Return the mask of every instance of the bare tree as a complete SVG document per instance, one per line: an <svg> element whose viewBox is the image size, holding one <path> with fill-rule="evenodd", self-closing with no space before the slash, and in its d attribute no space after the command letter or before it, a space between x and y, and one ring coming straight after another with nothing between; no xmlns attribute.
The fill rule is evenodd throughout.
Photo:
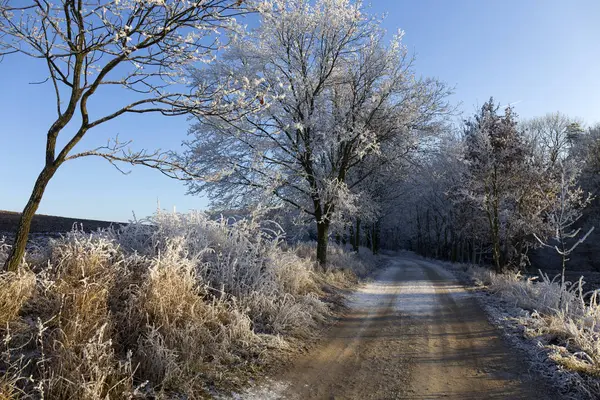
<svg viewBox="0 0 600 400"><path fill-rule="evenodd" d="M585 241L594 229L593 225L585 234L580 235L581 229L573 226L579 221L583 214L584 209L589 205L592 200L592 196L583 192L577 185L577 181L580 171L572 165L568 165L561 162L559 166L560 172L560 180L556 186L556 192L546 198L549 204L548 211L546 212L548 228L554 234L547 240L542 240L536 233L534 236L542 246L552 248L560 255L562 260L561 281L563 287L565 283L565 278L566 264L569 260L569 257L578 246ZM554 245L548 244L554 241Z"/></svg>
<svg viewBox="0 0 600 400"><path fill-rule="evenodd" d="M44 82L53 85L57 116L49 128L46 137L45 164L36 181L30 197L23 211L10 257L4 268L15 271L23 257L32 219L42 199L46 186L64 161L86 156L99 156L113 163L121 162L151 166L170 176L177 177L185 167L171 160L164 152L127 151L127 142L120 142L116 139L106 146L74 154L73 150L90 129L125 114L159 113L168 116L188 114L221 115L227 111L219 100L229 95L231 90L226 81L221 81L219 85L196 86L190 90L186 77L192 64L212 61L216 53L224 45L218 41L218 31L236 29L235 16L243 12L243 2L234 0L116 0L0 0L0 57L9 54L18 54L36 59L47 67L48 74ZM116 106L112 112L96 117L88 107L90 100L105 87L117 87L125 90L136 99L129 103ZM67 129L74 134L61 140L66 145L57 147L59 137Z"/></svg>

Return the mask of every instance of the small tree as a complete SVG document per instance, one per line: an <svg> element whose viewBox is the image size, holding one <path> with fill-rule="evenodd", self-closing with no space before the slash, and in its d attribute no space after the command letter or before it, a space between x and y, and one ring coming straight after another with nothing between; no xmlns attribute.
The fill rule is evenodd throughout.
<svg viewBox="0 0 600 400"><path fill-rule="evenodd" d="M582 216L584 210L592 200L592 196L583 192L577 185L577 178L579 174L579 170L561 163L560 166L560 178L554 195L548 199L549 207L546 213L548 229L553 232L553 236L547 240L543 240L535 233L535 237L542 246L554 249L561 257L562 264L561 277L561 285L564 286L566 266L570 256L577 247L587 239L594 229L593 225L584 235L580 235L581 228L573 228ZM554 242L554 245L549 244L550 240Z"/></svg>
<svg viewBox="0 0 600 400"><path fill-rule="evenodd" d="M170 160L166 153L127 150L128 142L113 141L106 146L74 154L73 150L90 129L126 114L159 113L170 116L190 113L199 114L224 115L227 111L219 100L230 93L230 88L225 80L220 85L188 87L186 76L194 63L211 61L223 44L218 41L218 30L231 30L236 27L234 17L242 11L242 0L33 0L0 0L0 57L10 54L20 54L38 60L48 68L47 81L53 86L57 116L47 131L46 140L45 162L22 214L11 253L4 268L15 271L23 257L32 219L41 201L47 185L58 169L65 161L86 156L99 156L112 163L123 162L153 167L170 176L178 177L186 167ZM88 103L104 87L119 87L129 93L125 98L134 100L117 106L105 115L93 116ZM61 140L65 145L57 148L59 137L66 130L75 133ZM239 102L236 107L245 106Z"/></svg>

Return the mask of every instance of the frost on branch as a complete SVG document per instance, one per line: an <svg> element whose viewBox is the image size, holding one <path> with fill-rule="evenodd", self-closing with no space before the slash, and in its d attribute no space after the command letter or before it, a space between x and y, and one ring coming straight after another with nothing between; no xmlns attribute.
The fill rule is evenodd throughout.
<svg viewBox="0 0 600 400"><path fill-rule="evenodd" d="M565 276L566 264L571 254L579 245L585 241L594 229L594 225L584 234L580 234L581 228L574 227L583 215L583 211L591 202L593 198L590 194L585 194L581 188L576 184L581 170L571 163L559 162L557 172L559 176L553 192L545 196L548 204L546 213L547 229L552 233L547 240L543 240L536 233L535 237L542 246L553 248L562 258L561 285L565 286Z"/></svg>
<svg viewBox="0 0 600 400"><path fill-rule="evenodd" d="M270 204L295 208L312 217L325 239L330 226L339 215L356 210L355 199L362 197L358 186L349 188L349 175L368 157L378 157L387 143L395 142L403 148L414 130L435 130L439 116L447 110L443 99L448 92L444 85L434 80L416 78L400 32L387 44L378 20L365 14L361 4L342 0L299 1L277 0L261 2L259 7L262 23L247 36L233 38L232 45L210 69L212 74L195 75L196 83L202 85L233 78L238 90L226 99L233 105L257 101L264 107L251 114L241 107L237 117L227 121L213 116L201 116L191 130L191 139L183 159L194 167L198 175L212 178L190 183L190 193L207 193L217 205L244 207L258 200Z"/></svg>
<svg viewBox="0 0 600 400"><path fill-rule="evenodd" d="M251 107L254 101L232 103L224 100L238 89L228 79L190 87L189 72L193 67L200 72L203 64L210 63L227 44L222 33L241 31L234 18L245 12L244 1L226 0L191 1L187 0L78 0L55 0L49 1L27 0L0 0L0 57L21 55L38 61L47 68L47 75L36 83L52 85L57 118L49 125L46 135L45 162L22 214L13 248L6 264L7 269L16 271L23 257L32 218L40 204L46 187L60 166L67 160L87 156L99 156L114 164L121 162L149 166L177 179L189 172L185 165L161 151L131 151L123 147L124 141L86 151L74 152L75 148L90 129L126 114L158 113L169 116L184 115L208 115L226 118L232 109ZM102 112L92 106L95 98L110 90L113 96ZM114 89L122 90L115 97Z"/></svg>
<svg viewBox="0 0 600 400"><path fill-rule="evenodd" d="M85 131L126 113L139 113L156 112L166 115L199 114L209 113L222 115L228 111L220 100L229 95L233 89L226 80L217 85L189 87L189 70L214 61L218 51L226 47L222 32L241 32L234 17L244 12L239 1L120 0L116 1L87 0L83 1L57 0L48 2L3 0L0 4L0 54L19 53L42 61L47 67L48 76L39 78L54 87L57 119L49 131L49 145L53 145L55 138L79 111L82 121L76 134L59 155L51 154L53 160L64 160ZM126 97L133 99L128 103L116 104L113 110L103 115L96 115L93 110L88 110L88 99L95 94L111 87L126 89L131 94Z"/></svg>

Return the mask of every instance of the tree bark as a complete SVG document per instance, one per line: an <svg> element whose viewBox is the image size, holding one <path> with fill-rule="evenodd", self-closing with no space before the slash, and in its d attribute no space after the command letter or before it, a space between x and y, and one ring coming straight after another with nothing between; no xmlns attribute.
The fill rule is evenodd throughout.
<svg viewBox="0 0 600 400"><path fill-rule="evenodd" d="M452 243L452 250L451 259L453 263L456 263L458 260L458 243L455 238L455 240Z"/></svg>
<svg viewBox="0 0 600 400"><path fill-rule="evenodd" d="M325 270L327 261L327 252L328 240L329 226L329 222L325 221L319 221L317 224L317 260L322 269Z"/></svg>
<svg viewBox="0 0 600 400"><path fill-rule="evenodd" d="M501 250L501 246L499 236L499 225L496 219L493 228L493 238L492 236L493 244L493 254L495 269L498 274L502 271Z"/></svg>
<svg viewBox="0 0 600 400"><path fill-rule="evenodd" d="M444 241L443 254L444 252L443 258L447 260L448 258L449 260L448 237L448 228L447 225L444 229Z"/></svg>
<svg viewBox="0 0 600 400"><path fill-rule="evenodd" d="M379 224L376 222L372 224L372 252L375 256L379 253L380 245L379 228Z"/></svg>
<svg viewBox="0 0 600 400"><path fill-rule="evenodd" d="M561 245L562 252L560 253L561 257L562 266L561 275L561 287L559 301L559 309L562 309L563 306L565 282L565 277L567 257L566 253L565 240L559 230L559 241Z"/></svg>
<svg viewBox="0 0 600 400"><path fill-rule="evenodd" d="M422 243L421 224L418 206L416 209L416 213L417 233L417 253L421 255L423 255Z"/></svg>
<svg viewBox="0 0 600 400"><path fill-rule="evenodd" d="M431 237L430 216L430 211L428 208L426 211L426 223L425 227L426 233L426 242L427 240L425 251L425 256L429 258L430 256L431 258L431 251L432 241Z"/></svg>
<svg viewBox="0 0 600 400"><path fill-rule="evenodd" d="M361 222L360 218L357 218L356 221L356 228L354 236L353 246L353 250L358 253L360 248L360 226Z"/></svg>
<svg viewBox="0 0 600 400"><path fill-rule="evenodd" d="M48 183L56 171L57 166L53 165L45 167L39 175L36 181L29 199L21 215L16 233L14 242L9 256L3 268L8 271L16 271L21 263L24 256L31 226L33 218L41 202L45 190Z"/></svg>

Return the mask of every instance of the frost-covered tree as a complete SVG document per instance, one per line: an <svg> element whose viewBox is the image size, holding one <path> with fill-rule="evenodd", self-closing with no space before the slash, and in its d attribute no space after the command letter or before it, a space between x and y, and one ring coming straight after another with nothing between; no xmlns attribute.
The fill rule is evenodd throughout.
<svg viewBox="0 0 600 400"><path fill-rule="evenodd" d="M584 209L592 202L592 195L584 193L577 183L577 179L580 173L580 169L572 163L568 164L561 162L559 166L560 178L554 191L546 196L548 207L546 213L548 231L553 233L541 239L539 235L534 235L542 246L553 248L562 258L561 283L564 287L565 281L566 264L569 260L569 257L577 247L587 239L594 229L593 225L585 234L580 235L581 228L576 228L575 224L582 218Z"/></svg>
<svg viewBox="0 0 600 400"><path fill-rule="evenodd" d="M597 200L600 193L600 125L596 125L591 127L577 137L570 149L570 162L577 162L581 167L581 174L578 180L584 190L593 194Z"/></svg>
<svg viewBox="0 0 600 400"><path fill-rule="evenodd" d="M220 99L230 94L233 89L225 80L209 86L197 85L190 91L187 79L189 67L199 63L212 61L216 53L225 44L218 41L218 33L236 28L234 17L243 11L244 1L238 0L0 0L0 56L19 55L36 59L47 68L46 83L53 87L56 118L48 129L46 136L45 162L22 214L15 240L6 268L14 271L22 260L32 219L42 199L45 188L60 166L66 161L86 156L99 156L112 163L122 162L153 167L170 176L177 176L183 166L170 160L163 152L129 151L126 144L115 139L106 146L74 153L74 148L89 131L97 126L126 114L160 113L164 115L201 114L221 115L228 110L221 108ZM90 103L101 92L110 88L123 90L126 96L113 96L112 110L102 114Z"/></svg>
<svg viewBox="0 0 600 400"><path fill-rule="evenodd" d="M466 146L464 158L467 165L467 172L465 178L465 186L462 190L463 198L476 205L486 216L495 268L499 271L504 267L512 240L516 234L524 214L522 209L528 206L528 191L522 191L523 188L532 186L534 177L530 173L529 162L531 157L527 143L517 127L517 120L511 107L506 108L503 115L497 113L499 107L491 100L485 103L478 114L466 124L465 140Z"/></svg>
<svg viewBox="0 0 600 400"><path fill-rule="evenodd" d="M594 176L597 155L593 149L598 137L593 130L583 134L576 124L564 124L565 132L571 131L570 143L564 142L565 148L539 147L543 143L552 143L531 135L530 122L520 125L510 108L501 115L491 99L473 119L466 123L466 129L459 135L447 135L439 140L415 162L401 190L405 194L396 205L398 212L387 215L386 220L399 229L400 242L423 255L477 263L491 261L498 270L508 265L521 267L527 264L527 251L539 244L534 235L548 241L554 237L566 239L566 235L556 231L558 215L567 216L566 208L572 211L583 210L578 201L589 202L580 197L578 165L584 165L590 171L589 176ZM583 222L578 218L577 226L590 222L587 217ZM561 195L570 201L560 203Z"/></svg>
<svg viewBox="0 0 600 400"><path fill-rule="evenodd" d="M445 112L443 100L448 91L444 85L435 80L416 77L406 50L401 41L402 34L395 35L389 44L385 42L378 21L366 15L360 3L347 0L269 0L261 3L261 25L244 38L238 38L220 61L213 68L215 81L235 76L241 86L254 83L258 89L230 99L234 103L240 99L256 98L266 107L258 113L242 113L235 123L211 116L201 117L191 130L192 139L184 159L194 162L199 174L208 177L205 181L190 182L190 193L207 193L215 203L237 206L266 199L293 207L312 217L316 224L318 237L317 258L321 264L325 264L328 238L331 226L340 210L357 209L360 195L348 187L348 176L368 155L377 154L385 142L404 142L416 130L432 129L438 115ZM196 80L201 85L206 83L205 77Z"/></svg>
<svg viewBox="0 0 600 400"><path fill-rule="evenodd" d="M485 226L485 221L472 203L456 198L457 189L464 187L463 179L466 173L467 166L463 163L464 142L459 138L449 135L421 167L420 173L417 177L421 194L414 208L417 233L416 247L421 249L421 253L437 257L445 257L454 261L475 261L476 246L481 244L487 236L481 226Z"/></svg>
<svg viewBox="0 0 600 400"><path fill-rule="evenodd" d="M343 210L342 221L342 228L349 228L350 241L355 251L359 251L361 242L367 245L375 255L379 251L380 241L381 220L393 214L398 197L402 195L400 185L406 177L407 168L403 159L411 150L410 146L402 148L384 146L377 154L368 156L349 173L347 184L351 191L358 194L357 207L352 210ZM366 240L362 240L363 236Z"/></svg>
<svg viewBox="0 0 600 400"><path fill-rule="evenodd" d="M578 119L572 118L559 112L549 113L544 116L531 119L522 123L521 127L533 146L534 155L540 159L545 166L553 166L569 156L570 149L579 136L583 133L582 124Z"/></svg>
<svg viewBox="0 0 600 400"><path fill-rule="evenodd" d="M462 196L466 166L463 160L464 145L463 140L450 131L419 154L417 158L411 160L411 166L400 190L401 196L391 208L383 223L385 236L393 238L398 244L408 247L422 255L460 261L475 260L474 253L476 243L480 247L486 232L482 228L486 222L476 206Z"/></svg>

